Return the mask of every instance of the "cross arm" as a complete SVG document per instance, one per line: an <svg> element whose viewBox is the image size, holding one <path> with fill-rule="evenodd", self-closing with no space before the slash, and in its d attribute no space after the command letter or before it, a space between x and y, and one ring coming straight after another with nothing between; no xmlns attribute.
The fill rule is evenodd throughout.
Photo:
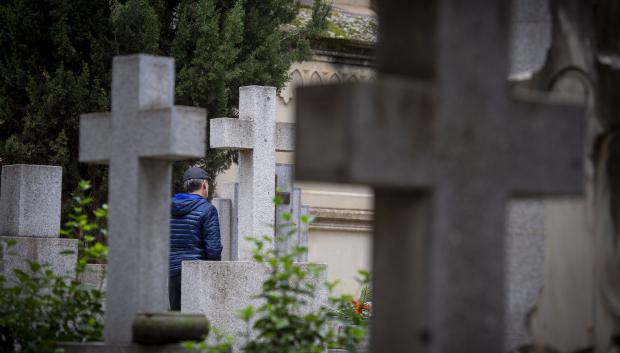
<svg viewBox="0 0 620 353"><path fill-rule="evenodd" d="M174 106L169 108L140 111L137 130L141 132L141 142L139 153L141 157L155 157L173 160L179 160L191 158L199 158L205 156L206 144L206 110L201 108L181 106Z"/></svg>
<svg viewBox="0 0 620 353"><path fill-rule="evenodd" d="M584 108L570 101L553 101L541 95L531 93L527 95L522 94L518 101L514 102L512 120L514 124L510 127L511 137L511 158L514 164L512 179L513 193L517 196L536 196L575 195L583 192L584 184L583 167L585 128L585 121Z"/></svg>
<svg viewBox="0 0 620 353"><path fill-rule="evenodd" d="M375 83L360 83L305 87L298 90L297 118L296 175L299 179L336 182L358 183L380 186L418 187L432 182L436 163L433 151L435 115L435 87L429 82L382 77Z"/></svg>
<svg viewBox="0 0 620 353"><path fill-rule="evenodd" d="M98 113L82 114L80 117L79 142L79 161L100 164L107 164L110 158L111 124L111 113L107 112L100 112Z"/></svg>
<svg viewBox="0 0 620 353"><path fill-rule="evenodd" d="M232 118L220 118L210 120L210 147L218 149L253 149L253 145L254 127L251 121Z"/></svg>

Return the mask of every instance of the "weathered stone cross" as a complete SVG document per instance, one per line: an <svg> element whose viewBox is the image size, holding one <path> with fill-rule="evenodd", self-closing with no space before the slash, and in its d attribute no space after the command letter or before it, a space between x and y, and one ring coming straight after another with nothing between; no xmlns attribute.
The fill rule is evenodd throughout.
<svg viewBox="0 0 620 353"><path fill-rule="evenodd" d="M276 151L293 151L293 123L275 122L276 112L276 91L274 87L248 86L239 88L239 119L227 118L211 119L210 124L210 148L239 149L238 171L239 193L238 226L238 260L250 260L252 256L252 244L245 240L245 236L258 236L269 235L273 237L274 213L273 199L275 195L275 169L276 165L275 156Z"/></svg>
<svg viewBox="0 0 620 353"><path fill-rule="evenodd" d="M105 324L105 339L107 343L127 343L131 341L131 325L136 313L165 311L168 307L167 291L171 178L171 165L174 160L193 158L204 156L206 139L206 111L198 108L174 106L174 59L141 55L114 57L112 84L112 113L82 114L80 125L80 162L109 163L109 242L107 304Z"/></svg>
<svg viewBox="0 0 620 353"><path fill-rule="evenodd" d="M504 240L506 203L511 196L538 196L576 194L582 190L582 164L583 118L582 109L548 102L540 97L514 102L510 99L507 81L509 2L493 0L398 1L385 0L379 6L378 82L374 84L356 84L304 88L298 91L296 173L299 179L373 184L375 192L375 228L373 252L374 289L371 346L373 352L502 352L504 301Z"/></svg>

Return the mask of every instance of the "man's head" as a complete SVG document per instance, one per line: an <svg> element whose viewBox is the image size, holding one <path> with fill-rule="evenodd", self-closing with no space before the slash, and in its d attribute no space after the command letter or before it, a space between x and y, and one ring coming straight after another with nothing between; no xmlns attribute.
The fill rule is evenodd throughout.
<svg viewBox="0 0 620 353"><path fill-rule="evenodd" d="M184 192L192 194L196 194L206 198L208 197L208 181L209 177L207 173L201 168L196 167L192 167L185 172L183 176L183 186Z"/></svg>

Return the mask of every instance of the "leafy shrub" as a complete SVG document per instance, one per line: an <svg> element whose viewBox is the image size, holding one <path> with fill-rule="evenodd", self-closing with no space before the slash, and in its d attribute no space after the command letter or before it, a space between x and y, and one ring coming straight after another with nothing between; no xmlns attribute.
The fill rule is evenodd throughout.
<svg viewBox="0 0 620 353"><path fill-rule="evenodd" d="M280 253L273 245L273 239L267 235L261 238L252 237L246 238L254 243L253 260L268 266L270 271L268 278L263 282L262 291L257 297L263 299L264 303L257 308L250 305L239 312L239 318L247 323L249 329L245 335L245 342L240 345L242 353L322 353L329 348L345 348L352 352L356 352L356 346L362 342L366 334L366 326L364 321L353 324L334 314L338 309L350 306L350 296L329 297L329 306L322 306L316 310L308 312L306 305L314 298L317 288L312 279L318 279L324 268L316 264L308 263L306 267L294 262L296 257L308 251L305 247L296 246L288 253ZM232 348L232 339L218 332L216 336L205 342L187 342L184 347L193 353L220 353L229 352ZM284 214L285 225L276 230L277 240L282 241L296 233L296 227L290 214ZM327 288L331 293L336 283L326 283ZM300 217L306 227L309 221L308 217ZM276 204L282 201L276 196Z"/></svg>
<svg viewBox="0 0 620 353"><path fill-rule="evenodd" d="M0 275L0 351L7 351L40 353L57 352L56 343L63 341L92 341L101 340L102 336L103 325L101 320L103 313L100 302L103 294L97 290L86 289L75 279L57 275L46 265L41 265L37 262L26 260L29 266L28 272L15 269L15 275L18 283L9 286L5 277Z"/></svg>
<svg viewBox="0 0 620 353"><path fill-rule="evenodd" d="M109 249L105 244L107 236L107 230L104 225L107 220L108 210L107 204L104 204L100 207L93 207L93 203L94 199L89 195L91 188L91 183L86 180L82 180L72 195L71 200L70 211L68 215L69 220L64 224L64 228L60 232L61 236L68 238L78 239L78 257L77 272L80 273L84 271L86 264L91 263L104 263Z"/></svg>
<svg viewBox="0 0 620 353"><path fill-rule="evenodd" d="M78 282L76 278L55 274L48 265L25 259L28 266L28 271L14 269L14 280L9 280L0 274L0 351L4 352L45 353L58 351L56 343L64 341L73 341L77 342L102 340L103 326L103 313L102 304L103 294L100 290L86 288ZM87 263L105 258L108 249L97 240L96 236L106 235L103 225L107 217L107 207L97 208L91 215L85 212L86 207L92 203L92 198L86 197L85 193L90 187L90 182L81 181L73 198L74 205L69 220L61 232L64 237L79 239L78 264L76 270L77 275L83 272ZM0 242L0 251L5 254L10 253L15 240Z"/></svg>

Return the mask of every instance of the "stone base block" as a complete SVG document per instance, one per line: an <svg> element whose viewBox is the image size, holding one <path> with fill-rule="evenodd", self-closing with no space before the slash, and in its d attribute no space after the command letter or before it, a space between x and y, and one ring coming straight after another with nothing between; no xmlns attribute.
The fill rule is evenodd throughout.
<svg viewBox="0 0 620 353"><path fill-rule="evenodd" d="M58 237L60 228L61 214L62 166L30 165L3 165L1 179L2 191L0 195L0 234L5 236L52 237Z"/></svg>
<svg viewBox="0 0 620 353"><path fill-rule="evenodd" d="M105 294L107 286L107 264L87 264L85 268L83 273L78 274L78 281L85 287L89 289L96 289L102 291L104 295L100 302L102 306L104 313L106 309L106 299Z"/></svg>
<svg viewBox="0 0 620 353"><path fill-rule="evenodd" d="M185 353L187 352L180 344L176 345L150 346L131 344L106 344L102 342L88 342L86 343L64 343L59 346L69 353Z"/></svg>
<svg viewBox="0 0 620 353"><path fill-rule="evenodd" d="M10 283L11 279L14 278L14 269L18 269L27 271L29 267L25 260L30 260L35 261L41 264L49 264L51 269L58 275L75 276L75 269L77 261L78 240L74 239L52 238L18 237L0 237L0 241L15 240L16 244L5 249L1 252L0 257L1 272L6 276ZM62 254L69 251L73 252L70 254Z"/></svg>
<svg viewBox="0 0 620 353"><path fill-rule="evenodd" d="M237 312L251 304L256 308L262 304L262 300L254 297L261 292L262 284L269 274L269 268L265 265L254 262L231 261L231 262L188 261L183 263L182 272L182 311L189 312L204 313L212 325L226 333L235 336L246 333L247 329L246 325L242 320L237 318ZM326 280L326 270L320 277L310 279L318 288L313 301L308 304L307 310L316 310L322 305L327 305L328 292L323 285ZM299 264L307 268L308 264Z"/></svg>

